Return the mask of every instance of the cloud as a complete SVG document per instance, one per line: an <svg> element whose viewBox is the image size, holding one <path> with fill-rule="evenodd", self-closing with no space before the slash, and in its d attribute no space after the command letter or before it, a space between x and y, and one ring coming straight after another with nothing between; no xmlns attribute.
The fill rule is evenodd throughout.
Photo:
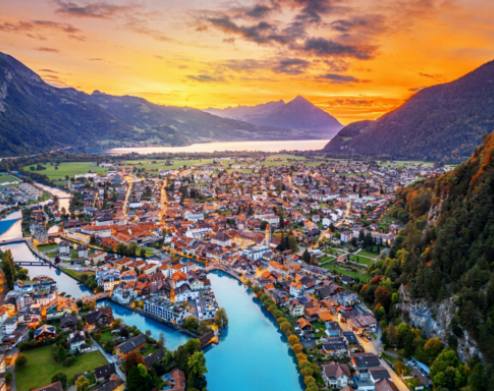
<svg viewBox="0 0 494 391"><path fill-rule="evenodd" d="M225 78L221 75L212 75L205 73L199 73L201 74L192 75L188 75L187 78L194 81L201 82L223 82Z"/></svg>
<svg viewBox="0 0 494 391"><path fill-rule="evenodd" d="M37 33L38 30L57 31L65 33L72 39L83 40L85 39L80 29L70 24L47 20L33 19L35 20L21 20L14 22L0 22L0 31L18 33L16 32L25 33L29 38L44 40L44 36Z"/></svg>
<svg viewBox="0 0 494 391"><path fill-rule="evenodd" d="M296 75L303 73L307 69L311 62L302 59L296 58L283 58L278 60L276 65L273 67L273 71L278 73L282 73Z"/></svg>
<svg viewBox="0 0 494 391"><path fill-rule="evenodd" d="M377 14L353 17L348 13L355 12L339 0L273 0L258 2L249 8L245 7L234 7L218 10L203 10L197 13L196 27L198 31L206 31L209 27L224 32L229 40L237 38L252 42L279 50L284 50L288 57L298 58L303 57L302 61L311 61L317 58L331 60L342 58L351 58L359 60L367 60L375 56L377 45L370 42L372 36L383 29L383 18ZM308 68L306 63L298 65L271 67L275 71L297 74ZM338 70L343 70L343 65L339 64Z"/></svg>
<svg viewBox="0 0 494 391"><path fill-rule="evenodd" d="M132 31L139 34L146 35L158 41L165 42L172 40L168 36L161 31L152 27L150 27L146 21L137 17L133 16L129 16L125 26Z"/></svg>
<svg viewBox="0 0 494 391"><path fill-rule="evenodd" d="M59 51L58 49L49 47L36 47L35 50L43 52L58 53Z"/></svg>
<svg viewBox="0 0 494 391"><path fill-rule="evenodd" d="M326 79L329 80L334 83L341 84L354 83L361 82L363 81L351 75L347 75L332 73L328 73L320 76L320 78Z"/></svg>
<svg viewBox="0 0 494 391"><path fill-rule="evenodd" d="M210 25L226 33L240 36L247 40L259 43L274 43L285 44L289 42L288 37L278 31L275 26L265 21L260 21L250 25L241 25L236 23L228 15L224 15L216 17L211 17L207 19Z"/></svg>
<svg viewBox="0 0 494 391"><path fill-rule="evenodd" d="M307 39L304 44L302 49L307 52L320 56L351 57L363 60L372 58L376 47L360 47L339 43L330 39L316 37Z"/></svg>
<svg viewBox="0 0 494 391"><path fill-rule="evenodd" d="M419 72L419 76L430 79L436 80L440 80L444 77L440 74L435 74L423 72Z"/></svg>
<svg viewBox="0 0 494 391"><path fill-rule="evenodd" d="M126 13L130 10L134 9L135 5L122 5L114 4L103 1L86 2L76 1L56 0L57 7L56 12L62 14L75 17L90 18L98 18L102 19L111 18L117 14Z"/></svg>
<svg viewBox="0 0 494 391"><path fill-rule="evenodd" d="M250 72L260 70L268 70L277 73L296 75L303 73L311 64L309 61L299 58L291 57L273 57L273 58L261 60L253 59L231 59L219 64L220 69L223 68L237 72Z"/></svg>

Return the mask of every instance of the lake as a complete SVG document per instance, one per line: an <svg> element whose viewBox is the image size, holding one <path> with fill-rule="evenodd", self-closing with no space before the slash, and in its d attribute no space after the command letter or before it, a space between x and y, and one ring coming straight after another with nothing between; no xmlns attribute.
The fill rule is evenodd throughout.
<svg viewBox="0 0 494 391"><path fill-rule="evenodd" d="M303 151L320 150L329 142L329 139L322 140L288 140L266 141L249 141L199 143L186 146L180 146L172 147L168 146L140 147L116 148L111 149L107 152L112 155L120 155L132 153L144 154L165 153L202 153L225 152L265 152L276 153L286 151Z"/></svg>

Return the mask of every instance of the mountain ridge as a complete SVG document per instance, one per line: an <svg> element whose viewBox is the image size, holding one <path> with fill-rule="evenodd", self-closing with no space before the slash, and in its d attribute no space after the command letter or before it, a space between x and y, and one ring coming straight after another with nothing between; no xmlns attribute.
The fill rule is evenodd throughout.
<svg viewBox="0 0 494 391"><path fill-rule="evenodd" d="M185 145L199 142L257 140L278 140L312 138L304 132L292 129L253 124L238 120L223 118L194 108L158 105L142 98L129 95L121 96L110 95L97 90L89 94L70 87L63 88L52 86L24 64L12 56L0 52L0 155L5 156L48 151L61 148L92 149L100 150L114 147L158 145Z"/></svg>
<svg viewBox="0 0 494 391"><path fill-rule="evenodd" d="M268 102L257 105L249 106L244 105L219 109L210 108L205 111L226 118L230 118L242 120L262 126L267 126L298 129L306 131L311 136L322 138L331 138L342 126L337 119L330 114L314 105L308 100L299 94L298 96L286 102L282 100Z"/></svg>
<svg viewBox="0 0 494 391"><path fill-rule="evenodd" d="M373 121L354 123L346 126L322 149L329 154L342 157L357 156L379 158L407 159L457 162L467 159L486 134L494 129L494 61L490 61L461 77L455 80L425 88L416 93L398 108Z"/></svg>

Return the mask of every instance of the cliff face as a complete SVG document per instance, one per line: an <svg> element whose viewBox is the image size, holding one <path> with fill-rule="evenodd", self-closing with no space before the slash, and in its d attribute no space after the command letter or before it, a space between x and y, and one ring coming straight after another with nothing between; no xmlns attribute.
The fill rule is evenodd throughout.
<svg viewBox="0 0 494 391"><path fill-rule="evenodd" d="M491 133L470 159L447 174L418 183L403 190L399 195L395 208L406 217L407 223L395 242L392 254L400 260L398 277L396 284L400 285L400 309L408 315L413 323L421 327L430 334L437 334L457 345L461 356L469 357L479 350L487 361L494 362L494 158L494 133Z"/></svg>

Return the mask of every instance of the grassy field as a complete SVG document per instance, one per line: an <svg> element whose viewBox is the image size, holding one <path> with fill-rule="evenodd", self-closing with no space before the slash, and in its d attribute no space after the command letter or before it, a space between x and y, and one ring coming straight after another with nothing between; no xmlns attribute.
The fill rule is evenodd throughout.
<svg viewBox="0 0 494 391"><path fill-rule="evenodd" d="M369 276L364 272L354 270L338 264L334 262L328 260L328 261L321 263L320 266L329 271L341 275L350 277L354 279L362 282L366 282L369 280Z"/></svg>
<svg viewBox="0 0 494 391"><path fill-rule="evenodd" d="M89 275L94 275L94 272L87 272L72 270L74 269L63 268L62 270L67 274L75 279L80 279L82 275L86 275L91 276Z"/></svg>
<svg viewBox="0 0 494 391"><path fill-rule="evenodd" d="M92 370L107 363L104 357L98 351L84 354L77 357L75 363L69 367L65 367L61 364L55 362L52 356L52 346L43 347L23 352L27 359L27 363L25 367L16 371L16 381L17 391L28 391L33 388L41 387L50 383L53 376L57 373L61 372L66 374L69 382L73 379L75 375Z"/></svg>
<svg viewBox="0 0 494 391"><path fill-rule="evenodd" d="M173 160L133 160L125 161L124 165L137 168L140 168L146 171L171 170L186 167L198 166L212 163L214 159L181 159Z"/></svg>
<svg viewBox="0 0 494 391"><path fill-rule="evenodd" d="M103 174L107 172L107 169L102 167L98 167L95 162L62 162L58 166L52 163L41 163L44 169L39 171L35 169L35 165L31 165L23 167L23 170L27 172L32 172L47 176L52 181L59 182L63 182L66 176L71 177L84 174L91 172L94 173Z"/></svg>
<svg viewBox="0 0 494 391"><path fill-rule="evenodd" d="M13 183L17 183L20 182L18 178L9 174L4 173L0 173L0 185L15 182Z"/></svg>
<svg viewBox="0 0 494 391"><path fill-rule="evenodd" d="M288 165L302 161L306 160L306 158L302 156L293 155L289 154L276 154L274 155L269 155L262 163L264 166L269 167L275 167Z"/></svg>
<svg viewBox="0 0 494 391"><path fill-rule="evenodd" d="M396 168L417 167L432 167L433 163L431 162L419 161L379 161L378 163L381 167Z"/></svg>

